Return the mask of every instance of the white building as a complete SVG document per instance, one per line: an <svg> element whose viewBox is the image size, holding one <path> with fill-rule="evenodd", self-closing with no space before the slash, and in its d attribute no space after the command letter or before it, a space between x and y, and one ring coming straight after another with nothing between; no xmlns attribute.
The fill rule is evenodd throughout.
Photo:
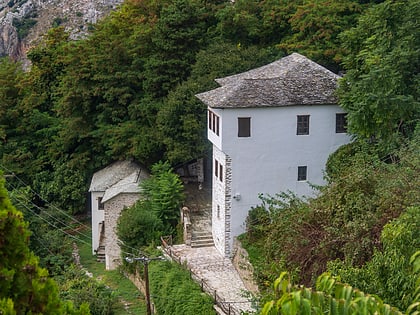
<svg viewBox="0 0 420 315"><path fill-rule="evenodd" d="M291 191L301 196L309 196L314 194L310 184L323 184L323 172L328 156L342 145L349 142L350 138L346 133L344 111L338 106L335 91L339 77L325 68L301 55L295 53L268 65L235 75L215 80L222 86L196 96L208 106L208 138L213 145L212 216L212 232L216 248L226 256L230 256L234 238L245 231L245 220L251 207L260 204L258 196L261 193L273 195L282 191Z"/></svg>
<svg viewBox="0 0 420 315"><path fill-rule="evenodd" d="M99 260L104 255L107 270L115 269L118 266L120 258L120 249L116 232L117 222L121 212L124 208L132 206L140 197L140 189L139 185L142 180L149 177L149 172L137 164L131 161L118 161L95 173L92 178L89 191L91 195L92 225L92 253L97 255Z"/></svg>

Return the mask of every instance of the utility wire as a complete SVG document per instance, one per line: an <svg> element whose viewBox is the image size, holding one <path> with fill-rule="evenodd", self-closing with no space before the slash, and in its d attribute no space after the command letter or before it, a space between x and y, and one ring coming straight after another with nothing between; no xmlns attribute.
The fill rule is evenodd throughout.
<svg viewBox="0 0 420 315"><path fill-rule="evenodd" d="M19 200L18 201L20 204L22 206L32 213L33 214L38 217L52 227L60 231L70 237L76 240L85 244L89 245L91 244L69 233L58 227L37 213L33 210L31 209L25 204Z"/></svg>
<svg viewBox="0 0 420 315"><path fill-rule="evenodd" d="M23 200L30 204L37 209L41 211L47 215L51 218L55 220L59 223L63 225L63 227L76 233L83 237L90 239L91 237L92 236L83 233L78 230L75 229L66 223L59 219L55 217L50 213L47 211L42 211L45 209L43 209L28 199L22 197ZM21 205L25 205L24 204L21 199L17 198L16 197L16 201L20 203ZM16 187L11 184L9 184L12 188L16 189ZM34 212L30 210L26 205L25 208L29 210L33 213L35 213ZM40 217L42 216L37 215Z"/></svg>
<svg viewBox="0 0 420 315"><path fill-rule="evenodd" d="M18 180L23 186L28 187L29 187L32 192L38 197L52 208L56 210L77 223L87 228L89 228L88 226L74 218L74 217L70 215L64 211L60 209L53 204L46 200L37 192L29 185L26 184L22 179L9 169L3 165L1 164L0 163L0 168L7 171L7 172L15 174L12 176L18 179Z"/></svg>

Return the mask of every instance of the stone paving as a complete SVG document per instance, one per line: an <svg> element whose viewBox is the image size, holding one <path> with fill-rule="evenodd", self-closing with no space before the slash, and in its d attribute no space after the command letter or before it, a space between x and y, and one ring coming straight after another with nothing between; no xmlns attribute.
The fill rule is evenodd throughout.
<svg viewBox="0 0 420 315"><path fill-rule="evenodd" d="M170 247L171 253L183 263L186 263L189 269L199 278L198 282L204 281L208 287L207 290L213 296L215 290L218 296L225 301L224 305L229 309L229 303L232 310L231 314L241 314L241 311L252 313L253 309L249 300L249 295L242 280L232 263L230 259L223 257L214 246L212 247L192 248L184 244L179 245L174 245Z"/></svg>
<svg viewBox="0 0 420 315"><path fill-rule="evenodd" d="M253 313L253 309L249 300L251 296L246 289L245 285L230 259L223 256L214 246L210 247L205 247L193 248L184 244L170 246L171 255L175 257L178 262L185 263L195 276L198 283L201 284L205 283L204 288L212 297L216 291L218 301L223 299L225 308L230 310L230 315L239 314L243 312ZM191 222L195 231L207 231L211 232L211 196L206 188L195 191L190 185L188 195L187 205L192 210L191 215ZM221 312L219 314L226 314Z"/></svg>

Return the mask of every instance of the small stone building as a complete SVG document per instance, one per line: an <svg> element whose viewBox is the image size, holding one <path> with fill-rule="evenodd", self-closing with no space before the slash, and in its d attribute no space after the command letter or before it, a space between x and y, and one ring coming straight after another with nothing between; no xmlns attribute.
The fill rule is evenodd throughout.
<svg viewBox="0 0 420 315"><path fill-rule="evenodd" d="M92 223L92 252L97 255L98 260L105 260L106 270L113 270L119 265L120 257L120 249L116 232L117 221L123 208L132 206L140 197L140 190L139 185L141 181L149 177L148 171L143 167L132 161L118 161L99 171L93 175L89 191L91 195Z"/></svg>

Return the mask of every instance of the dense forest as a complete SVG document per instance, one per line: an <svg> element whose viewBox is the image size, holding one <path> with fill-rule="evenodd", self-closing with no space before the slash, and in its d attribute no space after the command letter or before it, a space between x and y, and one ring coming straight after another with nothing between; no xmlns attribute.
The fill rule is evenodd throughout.
<svg viewBox="0 0 420 315"><path fill-rule="evenodd" d="M28 54L32 67L25 71L21 64L8 58L0 59L0 170L8 177L6 186L16 207L23 212L36 238L31 237L30 247L40 258L40 264L52 274L60 276L71 262L71 241L57 230L46 227L42 222L58 216L61 223L67 220L65 216L86 213L88 185L93 172L116 160L133 159L150 168L161 160L173 166L208 155L210 148L206 138L206 108L194 95L218 86L213 79L244 71L267 63L293 52L299 52L335 72L344 75L337 92L341 106L348 112L348 129L355 141L336 152L328 162L325 187L319 187L319 198L302 200L286 192L279 192L279 196L262 196L261 206L251 210L244 242L252 249L252 244L259 244L258 258L254 263L265 301L275 298L269 284L284 270L289 270L292 281L311 286L322 272L328 270L343 281L370 293L379 295L387 302L405 311L415 297L416 275L409 262L410 256L420 248L419 199L420 36L418 19L420 4L419 0L296 0L241 0L237 1L209 0L127 0L119 9L91 28L91 34L85 39L73 41L62 27L52 28ZM7 297L8 288L0 291L0 298ZM0 261L0 277L4 276L4 263ZM44 243L53 244L45 253ZM85 304L77 305L82 313ZM0 213L8 210L2 206Z"/></svg>

